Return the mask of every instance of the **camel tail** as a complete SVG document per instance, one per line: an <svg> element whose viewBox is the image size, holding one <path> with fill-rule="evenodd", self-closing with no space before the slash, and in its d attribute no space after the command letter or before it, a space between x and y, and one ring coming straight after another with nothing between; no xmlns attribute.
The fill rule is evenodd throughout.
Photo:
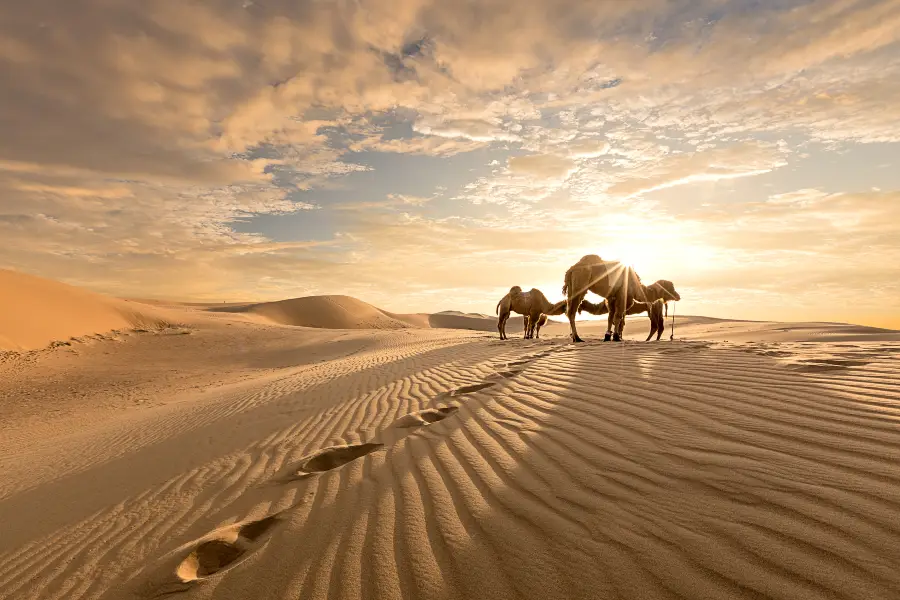
<svg viewBox="0 0 900 600"><path fill-rule="evenodd" d="M503 299L501 299L498 303L495 309L495 314L499 315L499 308L503 301Z"/></svg>
<svg viewBox="0 0 900 600"><path fill-rule="evenodd" d="M572 268L569 268L566 272L564 278L564 284L562 290L563 295L567 295L568 290L571 288L571 280Z"/></svg>

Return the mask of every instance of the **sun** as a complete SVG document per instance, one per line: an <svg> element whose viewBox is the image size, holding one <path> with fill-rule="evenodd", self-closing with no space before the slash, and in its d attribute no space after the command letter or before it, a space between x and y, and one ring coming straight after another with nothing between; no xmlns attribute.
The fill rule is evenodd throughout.
<svg viewBox="0 0 900 600"><path fill-rule="evenodd" d="M616 260L634 268L637 273L650 273L658 270L661 263L661 258L655 245L624 242L616 242L611 244L605 244L600 255L604 260Z"/></svg>

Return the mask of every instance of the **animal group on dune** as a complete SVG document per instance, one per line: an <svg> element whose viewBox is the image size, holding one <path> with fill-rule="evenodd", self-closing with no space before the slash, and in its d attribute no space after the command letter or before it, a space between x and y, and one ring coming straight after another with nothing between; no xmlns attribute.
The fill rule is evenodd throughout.
<svg viewBox="0 0 900 600"><path fill-rule="evenodd" d="M499 302L495 310L499 317L498 328L501 339L507 339L505 328L512 311L524 316L524 339L538 338L541 327L545 325L549 316L566 314L570 324L572 341L582 342L575 325L575 316L583 311L596 315L608 314L608 325L604 340L622 341L626 316L647 312L652 323L647 342L655 335L658 341L664 329L664 310L667 317L667 302L681 300L671 281L659 280L646 287L633 268L618 261L603 260L600 256L591 254L583 257L566 271L562 291L566 298L554 304L549 301L540 290L533 288L525 293L520 286L513 286ZM584 299L589 290L605 299L596 304Z"/></svg>

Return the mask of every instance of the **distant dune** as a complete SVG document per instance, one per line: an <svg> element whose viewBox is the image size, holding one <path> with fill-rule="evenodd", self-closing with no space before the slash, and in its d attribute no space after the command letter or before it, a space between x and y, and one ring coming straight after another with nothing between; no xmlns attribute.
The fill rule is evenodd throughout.
<svg viewBox="0 0 900 600"><path fill-rule="evenodd" d="M479 331L497 331L497 317L491 317L474 314L467 314L454 311L446 311L444 312L431 314L429 317L429 325L434 328L463 329ZM511 317L507 323L506 328L508 332L521 332L523 329L523 318L521 317Z"/></svg>
<svg viewBox="0 0 900 600"><path fill-rule="evenodd" d="M422 313L405 314L388 312L356 298L343 295L324 295L297 298L280 301L244 304L206 305L209 311L255 315L277 324L329 329L400 329L410 327L456 329L479 331L496 331L497 317L476 313L465 313L458 311L444 311L432 314ZM509 332L523 331L523 317L512 317L506 326Z"/></svg>
<svg viewBox="0 0 900 600"><path fill-rule="evenodd" d="M412 324L353 297L341 295L325 295L298 298L281 301L209 308L215 312L247 313L263 317L274 323L285 325L333 329L398 329L410 327Z"/></svg>
<svg viewBox="0 0 900 600"><path fill-rule="evenodd" d="M259 303L190 303L140 299L118 299L47 279L9 270L0 270L0 292L2 296L0 307L0 350L30 350L44 347L56 341L66 341L73 337L100 334L119 329L158 328L167 325L172 319L171 313L178 313L181 317L196 318L198 312L228 313L247 316L256 322L324 329L384 329L429 328L454 329L491 332L496 330L496 316L448 310L433 314L423 313L405 314L386 311L356 298L344 295L322 295ZM506 328L511 332L522 332L523 317L512 317Z"/></svg>
<svg viewBox="0 0 900 600"><path fill-rule="evenodd" d="M73 337L106 332L116 329L155 328L166 324L165 314L151 307L104 296L58 282L10 270L0 270L0 350L28 350L44 347L55 341L64 341Z"/></svg>

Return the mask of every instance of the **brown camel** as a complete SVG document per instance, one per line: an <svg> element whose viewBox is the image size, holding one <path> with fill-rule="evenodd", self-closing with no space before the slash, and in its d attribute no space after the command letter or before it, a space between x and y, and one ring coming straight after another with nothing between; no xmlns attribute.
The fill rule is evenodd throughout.
<svg viewBox="0 0 900 600"><path fill-rule="evenodd" d="M680 294L676 291L672 282L667 280L660 280L648 286L646 293L647 302L635 302L626 309L626 315L633 315L648 312L651 323L651 330L645 341L649 341L655 333L658 342L665 328L664 321L664 311L667 318L667 301L680 301ZM597 304L592 303L587 300L583 300L577 312L585 311L597 316L609 313L609 307L606 300Z"/></svg>
<svg viewBox="0 0 900 600"><path fill-rule="evenodd" d="M536 330L533 337L539 340L539 334L541 327L545 325L548 321L548 316L555 316L564 314L566 307L566 300L562 300L552 306L549 312L542 313L537 322Z"/></svg>
<svg viewBox="0 0 900 600"><path fill-rule="evenodd" d="M523 292L521 286L513 286L507 294L499 301L495 311L499 315L498 328L501 339L507 339L505 328L506 323L512 311L524 315L524 339L530 339L539 335L540 328L547 322L546 315L559 315L564 313L566 304L564 301L552 305L540 290L533 288L527 292Z"/></svg>
<svg viewBox="0 0 900 600"><path fill-rule="evenodd" d="M647 287L643 285L635 270L617 261L605 261L597 255L587 255L582 258L566 272L563 290L567 297L566 314L570 323L572 341L577 342L583 341L578 335L575 323L576 313L588 290L607 299L609 310L608 329L604 338L606 342L611 338L616 341L621 341L624 329L626 309L634 302L647 302Z"/></svg>

